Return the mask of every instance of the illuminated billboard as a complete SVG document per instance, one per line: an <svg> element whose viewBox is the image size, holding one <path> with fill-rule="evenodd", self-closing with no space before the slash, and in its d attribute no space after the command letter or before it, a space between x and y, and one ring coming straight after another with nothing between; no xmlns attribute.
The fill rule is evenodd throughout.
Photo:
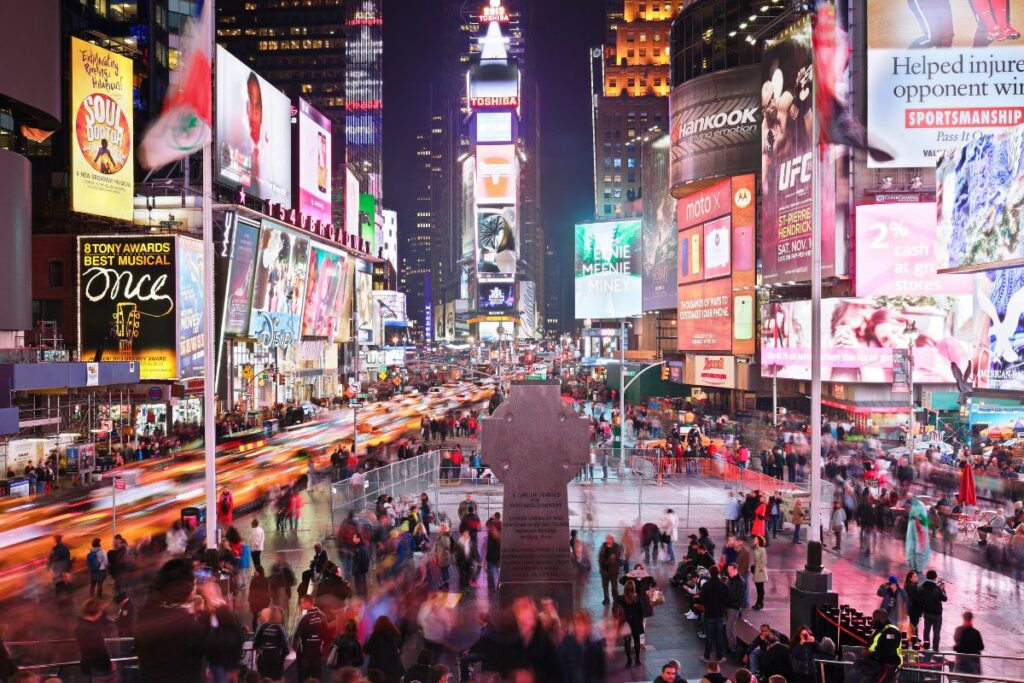
<svg viewBox="0 0 1024 683"><path fill-rule="evenodd" d="M862 299L826 299L822 301L821 359L823 381L890 384L893 380L893 349L906 349L913 340L914 381L918 383L952 383L951 361L964 369L971 356L970 347L973 342L972 299L966 296L953 297L878 297ZM806 380L811 378L811 308L809 300L767 304L762 309L761 336L762 376Z"/></svg>
<svg viewBox="0 0 1024 683"><path fill-rule="evenodd" d="M260 246L256 264L249 328L249 334L257 339L261 347L268 348L286 348L297 342L301 333L302 311L307 273L309 250L309 240L268 221L263 221L260 234Z"/></svg>
<svg viewBox="0 0 1024 683"><path fill-rule="evenodd" d="M347 279L348 259L346 255L316 247L310 249L301 328L301 335L305 337L334 339L343 324L342 313Z"/></svg>
<svg viewBox="0 0 1024 683"><path fill-rule="evenodd" d="M363 240L367 242L369 254L376 255L376 199L372 194L360 193L359 198L359 233Z"/></svg>
<svg viewBox="0 0 1024 683"><path fill-rule="evenodd" d="M609 319L639 316L642 312L641 220L625 220L610 222L575 224L575 257L574 280L575 319Z"/></svg>
<svg viewBox="0 0 1024 683"><path fill-rule="evenodd" d="M675 216L676 212L675 202L668 190L669 139L666 135L661 137L643 147L642 184L644 191L643 214L643 307L645 311L675 308L677 298L676 259L677 232Z"/></svg>
<svg viewBox="0 0 1024 683"><path fill-rule="evenodd" d="M978 334L975 346L974 365L976 372L975 388L1019 391L1024 391L1024 268L1020 267L993 271L973 276L978 280L974 304Z"/></svg>
<svg viewBox="0 0 1024 683"><path fill-rule="evenodd" d="M532 281L519 281L519 288L519 338L532 339L538 337L536 284Z"/></svg>
<svg viewBox="0 0 1024 683"><path fill-rule="evenodd" d="M477 310L481 313L492 313L507 312L516 308L515 284L511 282L506 283L492 282L481 282L479 286L478 306Z"/></svg>
<svg viewBox="0 0 1024 683"><path fill-rule="evenodd" d="M228 274L225 309L223 324L223 333L231 335L245 335L248 329L254 274L259 243L259 226L242 220L236 216L231 253L228 265Z"/></svg>
<svg viewBox="0 0 1024 683"><path fill-rule="evenodd" d="M204 291L203 246L200 240L180 236L177 240L177 281L178 367L177 377L182 380L204 376L204 351L205 347L203 331L205 318Z"/></svg>
<svg viewBox="0 0 1024 683"><path fill-rule="evenodd" d="M513 112L478 112L475 117L476 134L475 138L477 143L510 143L514 141L513 134Z"/></svg>
<svg viewBox="0 0 1024 683"><path fill-rule="evenodd" d="M373 323L374 309L372 294L372 275L370 263L357 259L355 274L355 311L356 328L359 340L366 343L374 343L373 333L374 329Z"/></svg>
<svg viewBox="0 0 1024 683"><path fill-rule="evenodd" d="M291 104L289 98L223 48L217 45L216 60L216 160L218 181L231 186L243 188L246 194L277 203L285 207L292 207L291 176L292 157Z"/></svg>
<svg viewBox="0 0 1024 683"><path fill-rule="evenodd" d="M508 205L516 203L518 174L514 144L504 145L477 145L476 150L476 202L478 206L491 205Z"/></svg>
<svg viewBox="0 0 1024 683"><path fill-rule="evenodd" d="M979 133L989 133L1024 123L1024 84L1020 79L1020 60L1024 59L1024 43L1010 22L1019 24L1024 13L1024 0L975 0L931 6L914 2L886 2L877 0L867 3L867 121L873 145L883 148L894 156L890 162L867 156L870 167L931 167L942 151L975 138Z"/></svg>
<svg viewBox="0 0 1024 683"><path fill-rule="evenodd" d="M518 106L519 94L519 69L514 63L510 63L505 59L481 59L480 63L471 66L468 75L468 94L471 109L502 108L514 108Z"/></svg>
<svg viewBox="0 0 1024 683"><path fill-rule="evenodd" d="M71 109L71 208L75 211L131 221L133 217L134 180L133 91L133 64L131 59L121 56L85 41L72 37L70 51ZM17 68L9 63L8 68Z"/></svg>
<svg viewBox="0 0 1024 683"><path fill-rule="evenodd" d="M731 315L732 287L730 278L721 278L693 284L681 285L678 289L677 318L677 349L688 351L702 350L711 351L732 351Z"/></svg>
<svg viewBox="0 0 1024 683"><path fill-rule="evenodd" d="M998 135L984 135L963 146L949 150L941 155L936 172L938 222L937 237L939 268L964 271L1024 265L1024 230L1022 224L1024 197L1020 189L1024 182L1024 126L1019 126Z"/></svg>
<svg viewBox="0 0 1024 683"><path fill-rule="evenodd" d="M139 363L140 378L150 380L176 379L178 375L177 347L179 342L176 285L178 276L175 237L169 236L78 237L78 316L80 357L85 360L130 361Z"/></svg>
<svg viewBox="0 0 1024 683"><path fill-rule="evenodd" d="M345 172L344 203L344 224L346 232L350 235L360 235L359 203L360 193L359 179L346 167Z"/></svg>
<svg viewBox="0 0 1024 683"><path fill-rule="evenodd" d="M502 208L481 208L477 214L478 237L477 242L479 249L477 261L477 273L496 278L509 278L517 273L518 247L518 225L515 207L510 206Z"/></svg>
<svg viewBox="0 0 1024 683"><path fill-rule="evenodd" d="M937 274L936 239L936 213L934 204L914 203L910 204L877 204L858 206L856 210L857 237L856 244L856 296L861 297L884 295L927 296L973 294L972 278L968 275Z"/></svg>
<svg viewBox="0 0 1024 683"><path fill-rule="evenodd" d="M332 159L331 154L331 121L311 106L307 101L299 99L298 135L299 141L298 159L299 163L298 174L299 209L302 214L327 223L331 222Z"/></svg>
<svg viewBox="0 0 1024 683"><path fill-rule="evenodd" d="M461 261L459 287L459 298L467 298L469 294L470 273L476 269L476 263L477 219L475 201L475 160L471 157L462 161L460 193L461 192L460 212L461 226Z"/></svg>

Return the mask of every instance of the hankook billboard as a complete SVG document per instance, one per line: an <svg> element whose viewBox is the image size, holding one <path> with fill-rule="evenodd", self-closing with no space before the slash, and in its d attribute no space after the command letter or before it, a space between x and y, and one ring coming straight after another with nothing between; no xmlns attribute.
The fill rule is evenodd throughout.
<svg viewBox="0 0 1024 683"><path fill-rule="evenodd" d="M674 191L694 181L757 171L757 152L761 134L761 110L758 95L760 87L760 67L755 65L731 69L693 79L674 88L670 95L671 130L671 161L670 184Z"/></svg>

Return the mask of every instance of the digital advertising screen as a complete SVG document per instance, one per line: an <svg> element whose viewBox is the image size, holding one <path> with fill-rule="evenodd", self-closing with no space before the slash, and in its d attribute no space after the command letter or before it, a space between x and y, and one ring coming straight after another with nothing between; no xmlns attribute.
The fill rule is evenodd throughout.
<svg viewBox="0 0 1024 683"><path fill-rule="evenodd" d="M683 351L724 351L728 352L732 350L732 322L731 318L732 286L730 278L719 278L714 280L679 286L678 293L677 314L678 318L677 333L678 342L677 349Z"/></svg>
<svg viewBox="0 0 1024 683"><path fill-rule="evenodd" d="M519 71L517 66L502 59L482 59L480 63L472 65L469 70L468 79L469 106L472 110L499 107L517 107L519 95Z"/></svg>
<svg viewBox="0 0 1024 683"><path fill-rule="evenodd" d="M78 301L79 348L82 360L131 361L139 363L140 378L151 380L177 379L178 313L176 290L178 272L174 236L105 237L79 237L77 260L79 280Z"/></svg>
<svg viewBox="0 0 1024 683"><path fill-rule="evenodd" d="M974 383L975 388L1015 391L1024 391L1024 268L1018 267L992 271L974 275L978 282L974 303L976 330L974 365L977 370L977 377Z"/></svg>
<svg viewBox="0 0 1024 683"><path fill-rule="evenodd" d="M642 313L642 266L641 251L642 221L634 220L575 224L574 302L576 319L605 319L637 316Z"/></svg>
<svg viewBox="0 0 1024 683"><path fill-rule="evenodd" d="M933 167L940 152L973 139L980 133L990 133L1024 123L1024 83L1021 78L1024 43L1014 26L1024 18L1024 0L977 0L931 5L920 3L872 1L867 3L867 119L870 143L895 156L890 162L868 156L869 167Z"/></svg>
<svg viewBox="0 0 1024 683"><path fill-rule="evenodd" d="M512 205L516 203L517 193L517 164L514 145L478 145L476 149L476 202L478 206L493 205Z"/></svg>
<svg viewBox="0 0 1024 683"><path fill-rule="evenodd" d="M643 147L642 184L644 191L643 214L643 265L642 282L644 311L648 311L675 308L677 298L676 265L677 234L676 221L676 201L668 191L669 137L663 136Z"/></svg>
<svg viewBox="0 0 1024 683"><path fill-rule="evenodd" d="M479 250L477 258L477 272L492 278L508 278L515 275L517 271L518 247L518 226L515 207L509 206L502 208L480 208L477 213L478 236L477 241Z"/></svg>
<svg viewBox="0 0 1024 683"><path fill-rule="evenodd" d="M307 101L299 98L298 135L299 142L298 159L298 171L299 209L302 214L326 223L331 223L331 191L332 185L331 124L329 119L311 106Z"/></svg>
<svg viewBox="0 0 1024 683"><path fill-rule="evenodd" d="M973 301L969 296L952 297L879 297L859 299L823 299L821 317L822 381L891 384L893 380L893 349L906 349L913 343L913 378L915 383L953 383L951 361L965 369L974 341ZM761 331L761 352L762 376L795 379L810 380L811 330L811 306L809 300L767 304L762 308Z"/></svg>
<svg viewBox="0 0 1024 683"><path fill-rule="evenodd" d="M301 330L302 337L334 339L342 323L342 310L345 293L344 287L347 279L348 257L343 254L314 247L310 249Z"/></svg>
<svg viewBox="0 0 1024 683"><path fill-rule="evenodd" d="M299 340L309 255L309 240L268 221L262 221L259 252L257 257L249 326L249 334L257 338L262 346L268 348L286 348Z"/></svg>
<svg viewBox="0 0 1024 683"><path fill-rule="evenodd" d="M355 273L356 321L356 326L360 339L368 343L374 343L373 334L373 327L374 309L372 291L372 272L362 269L370 264L360 261Z"/></svg>
<svg viewBox="0 0 1024 683"><path fill-rule="evenodd" d="M476 138L476 143L513 143L513 113L508 111L498 112L482 112L475 114Z"/></svg>
<svg viewBox="0 0 1024 683"><path fill-rule="evenodd" d="M757 152L761 138L760 66L747 66L722 71L690 80L674 88L670 95L671 127L671 188L676 189L699 180L756 171Z"/></svg>
<svg viewBox="0 0 1024 683"><path fill-rule="evenodd" d="M245 335L248 329L256 263L257 252L259 247L260 230L258 225L236 218L228 270L226 301L223 328L223 333L231 335Z"/></svg>
<svg viewBox="0 0 1024 683"><path fill-rule="evenodd" d="M177 243L177 271L178 337L178 378L182 380L204 376L204 356L205 346L203 332L205 312L204 298L203 251L202 241L180 236Z"/></svg>
<svg viewBox="0 0 1024 683"><path fill-rule="evenodd" d="M523 338L530 339L536 338L538 333L537 318L536 284L531 281L519 281L519 306L520 327L519 336Z"/></svg>
<svg viewBox="0 0 1024 683"><path fill-rule="evenodd" d="M291 103L288 97L234 56L218 45L216 55L216 160L218 181L231 186L244 188L245 192L260 199L267 199L290 208L292 204L292 156Z"/></svg>
<svg viewBox="0 0 1024 683"><path fill-rule="evenodd" d="M360 230L359 205L360 187L358 179L349 168L345 168L345 175L344 200L344 219L345 229L348 234L360 235Z"/></svg>
<svg viewBox="0 0 1024 683"><path fill-rule="evenodd" d="M856 296L861 297L881 295L930 296L953 295L969 295L973 293L973 281L971 275L937 274L936 206L931 203L913 203L909 204L871 204L856 207Z"/></svg>
<svg viewBox="0 0 1024 683"><path fill-rule="evenodd" d="M496 313L514 310L516 306L515 283L511 282L505 283L483 282L479 284L478 311L482 313Z"/></svg>
<svg viewBox="0 0 1024 683"><path fill-rule="evenodd" d="M369 246L369 252L376 255L376 199L372 194L362 193L359 196L359 233Z"/></svg>
<svg viewBox="0 0 1024 683"><path fill-rule="evenodd" d="M1024 183L1024 124L997 135L984 135L965 145L951 149L941 155L936 171L936 197L938 217L937 236L939 270L967 271L1024 265L1024 231L1021 224L1024 207L1024 194L1020 189Z"/></svg>
<svg viewBox="0 0 1024 683"><path fill-rule="evenodd" d="M71 208L75 211L131 221L133 217L134 182L133 85L133 60L72 36L70 50L71 106Z"/></svg>

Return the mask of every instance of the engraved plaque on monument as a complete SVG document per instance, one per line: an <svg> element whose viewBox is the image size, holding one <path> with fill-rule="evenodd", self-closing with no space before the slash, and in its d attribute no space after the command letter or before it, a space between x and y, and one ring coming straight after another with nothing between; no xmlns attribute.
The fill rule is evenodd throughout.
<svg viewBox="0 0 1024 683"><path fill-rule="evenodd" d="M572 570L568 546L569 527L567 485L589 459L589 426L587 420L577 415L561 398L558 381L514 381L509 398L498 407L492 416L482 418L481 454L504 485L503 523L498 596L500 605L504 606L520 595L554 599L563 613L574 609Z"/></svg>

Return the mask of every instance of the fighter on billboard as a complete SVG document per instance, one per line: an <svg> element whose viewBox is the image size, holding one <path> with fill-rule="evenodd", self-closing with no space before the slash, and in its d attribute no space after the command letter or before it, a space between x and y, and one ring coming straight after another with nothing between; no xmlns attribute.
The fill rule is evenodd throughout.
<svg viewBox="0 0 1024 683"><path fill-rule="evenodd" d="M175 237L165 236L140 237L82 237L78 238L79 308L79 344L81 357L92 361L109 360L139 362L141 379L176 379L178 374L177 357L178 334L177 330Z"/></svg>
<svg viewBox="0 0 1024 683"><path fill-rule="evenodd" d="M938 213L937 245L940 270L963 271L1024 265L1024 230L1021 223L1024 207L1024 126L1019 126L997 135L984 135L965 145L947 151L940 156L936 174L936 194Z"/></svg>
<svg viewBox="0 0 1024 683"><path fill-rule="evenodd" d="M727 70L690 80L676 87L670 95L671 123L671 187L675 190L694 181L755 171L762 115L756 93L760 85L760 66L746 66Z"/></svg>
<svg viewBox="0 0 1024 683"><path fill-rule="evenodd" d="M575 318L580 319L598 319L632 317L642 313L641 260L641 220L623 220L612 222L575 225Z"/></svg>
<svg viewBox="0 0 1024 683"><path fill-rule="evenodd" d="M217 171L219 181L245 190L250 195L288 207L292 207L291 178L292 149L291 144L291 104L289 98L219 45L216 54L217 65L216 111Z"/></svg>
<svg viewBox="0 0 1024 683"><path fill-rule="evenodd" d="M91 43L72 37L70 50L71 96L71 190L72 210L126 220L133 219L134 175L133 148L133 64L131 59L116 54Z"/></svg>
<svg viewBox="0 0 1024 683"><path fill-rule="evenodd" d="M299 169L298 174L299 208L302 214L327 223L331 223L331 190L332 186L331 169L331 121L315 109L305 100L299 98Z"/></svg>
<svg viewBox="0 0 1024 683"><path fill-rule="evenodd" d="M224 323L224 333L231 335L244 335L248 329L256 257L259 243L259 227L236 218L231 252L229 261Z"/></svg>
<svg viewBox="0 0 1024 683"><path fill-rule="evenodd" d="M180 236L177 243L177 272L178 336L178 378L183 380L203 376L203 360L205 347L203 333L203 323L205 314L203 276L203 250L201 241Z"/></svg>
<svg viewBox="0 0 1024 683"><path fill-rule="evenodd" d="M666 135L661 137L643 147L642 184L644 191L643 214L643 307L645 311L673 308L676 304L676 257L677 233L675 217L675 201L669 192L668 181L669 139Z"/></svg>
<svg viewBox="0 0 1024 683"><path fill-rule="evenodd" d="M307 337L334 339L342 323L342 307L344 300L347 277L348 259L345 255L314 247L310 252L301 330L302 336Z"/></svg>
<svg viewBox="0 0 1024 683"><path fill-rule="evenodd" d="M908 3L876 1L867 3L868 77L868 122L871 136L895 149L895 158L887 162L868 157L869 167L933 167L937 156L949 147L969 141L980 133L989 133L1024 122L1024 83L1020 79L1020 60L1024 59L1024 43L1018 30L1009 21L1024 16L1024 0L968 0L964 2Z"/></svg>
<svg viewBox="0 0 1024 683"><path fill-rule="evenodd" d="M518 256L517 243L517 226L515 206L500 208L481 208L477 215L479 253L477 260L477 273L498 277L515 276Z"/></svg>
<svg viewBox="0 0 1024 683"><path fill-rule="evenodd" d="M260 345L265 348L287 348L297 342L301 331L302 309L308 263L309 240L267 221L263 221L261 231L260 248L257 260L249 327L249 334L257 338Z"/></svg>

